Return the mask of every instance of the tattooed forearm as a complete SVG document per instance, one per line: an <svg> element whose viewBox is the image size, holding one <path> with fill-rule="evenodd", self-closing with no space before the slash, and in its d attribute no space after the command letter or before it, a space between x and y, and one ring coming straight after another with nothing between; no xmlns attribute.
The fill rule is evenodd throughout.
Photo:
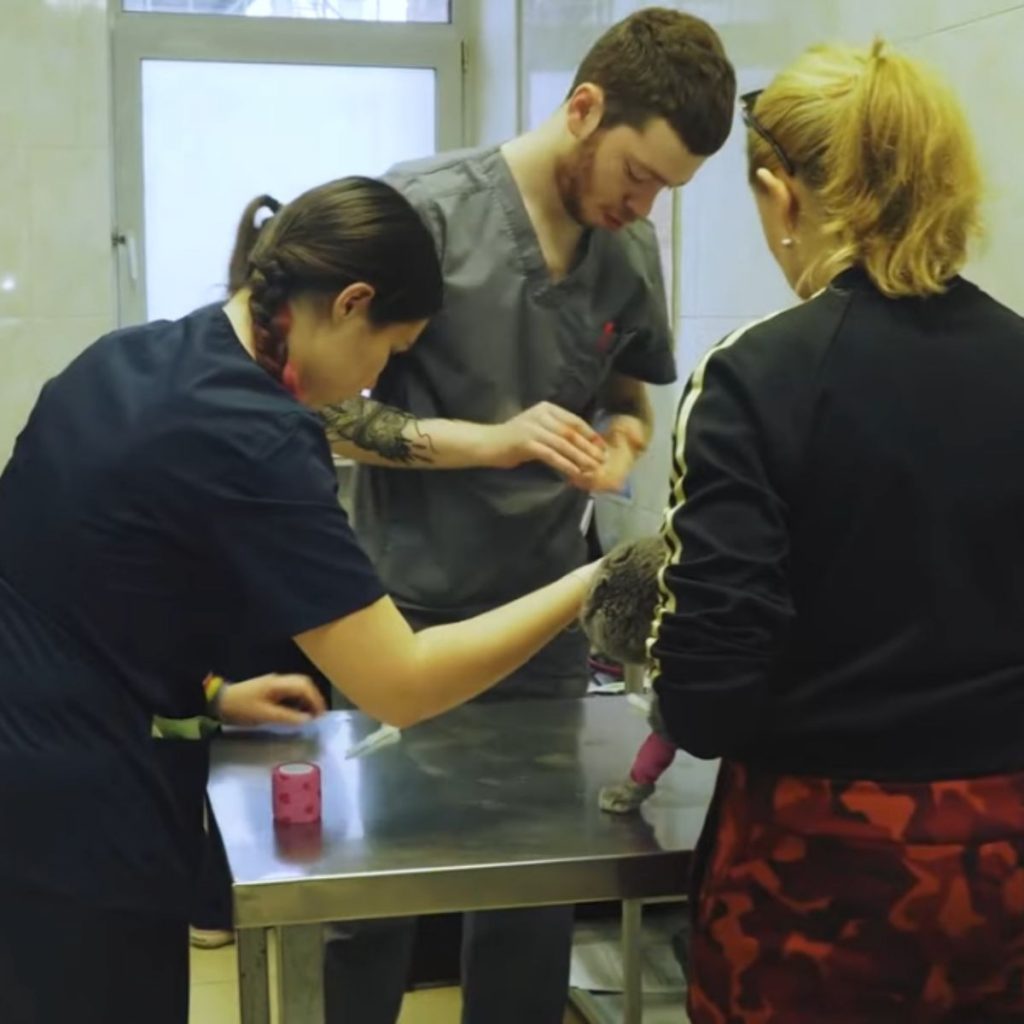
<svg viewBox="0 0 1024 1024"><path fill-rule="evenodd" d="M397 464L430 463L434 461L434 448L430 435L421 431L415 417L402 410L360 397L323 410L321 414L329 442L347 442Z"/></svg>

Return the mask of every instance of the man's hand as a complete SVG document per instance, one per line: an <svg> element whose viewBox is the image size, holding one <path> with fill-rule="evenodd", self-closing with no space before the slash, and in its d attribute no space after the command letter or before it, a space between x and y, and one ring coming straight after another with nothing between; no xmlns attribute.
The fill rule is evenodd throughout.
<svg viewBox="0 0 1024 1024"><path fill-rule="evenodd" d="M542 401L504 423L484 428L484 463L494 468L512 468L531 461L540 461L573 480L598 473L605 461L605 442L587 422L557 405Z"/></svg>
<svg viewBox="0 0 1024 1024"><path fill-rule="evenodd" d="M248 680L224 686L220 693L217 708L218 717L227 724L242 726L254 726L274 724L300 725L327 711L323 697L309 676L292 674L286 675L270 674Z"/></svg>

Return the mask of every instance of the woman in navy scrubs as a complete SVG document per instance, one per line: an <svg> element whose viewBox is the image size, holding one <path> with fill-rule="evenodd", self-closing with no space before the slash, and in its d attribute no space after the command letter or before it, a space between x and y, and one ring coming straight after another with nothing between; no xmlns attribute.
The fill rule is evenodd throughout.
<svg viewBox="0 0 1024 1024"><path fill-rule="evenodd" d="M103 336L44 388L0 480L0 1018L5 1024L184 1023L187 1019L187 920L202 837L202 801L207 771L207 744L198 741L209 713L201 683L225 648L292 643L353 702L376 718L402 727L449 709L507 675L574 619L588 582L586 569L475 619L414 634L387 597L338 504L333 469L317 408L355 395L372 384L390 356L411 346L442 300L441 276L432 239L407 201L383 183L352 177L312 189L281 210L263 230L247 263L246 284L226 305L201 308L177 322L157 322ZM271 676L223 688L215 697L217 717L236 724L299 721L323 711L324 700L305 676ZM567 438L582 468L594 468L596 451L585 436Z"/></svg>

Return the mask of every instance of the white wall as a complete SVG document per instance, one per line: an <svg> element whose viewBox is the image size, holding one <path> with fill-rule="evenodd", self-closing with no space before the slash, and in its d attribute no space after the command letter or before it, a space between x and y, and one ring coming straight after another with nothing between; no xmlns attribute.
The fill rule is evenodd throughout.
<svg viewBox="0 0 1024 1024"><path fill-rule="evenodd" d="M0 241L0 467L4 464L43 382L114 322L114 292L112 275L108 71L105 0L4 0L0 24Z"/></svg>
<svg viewBox="0 0 1024 1024"><path fill-rule="evenodd" d="M517 13L515 0L469 0L466 21L468 69L466 84L465 125L468 145L481 145L501 142L515 134L517 129L518 56L516 47Z"/></svg>
<svg viewBox="0 0 1024 1024"><path fill-rule="evenodd" d="M1024 311L1024 295L1018 242L1024 235L1024 181L1019 177L1017 159L1024 159L1024 133L1019 126L1019 103L1024 91L1024 64L1019 57L1024 38L1024 3L1002 0L916 0L912 4L883 0L720 0L719 29L738 71L741 91L768 83L774 73L812 43L833 39L866 46L877 33L935 67L958 93L976 137L989 186L986 207L989 237L967 268L967 274L1009 305ZM738 122L726 147L684 192L681 259L682 303L679 344L681 370L692 366L708 345L734 325L788 304L793 300L765 249L746 181L743 129Z"/></svg>
<svg viewBox="0 0 1024 1024"><path fill-rule="evenodd" d="M1001 0L941 0L903 5L872 0L856 5L842 4L844 35L867 40L875 30L898 42L905 50L938 70L959 96L976 137L987 182L986 220L988 231L986 241L967 268L966 274L1012 308L1024 313L1024 261L1020 248L1024 235L1024 181L1019 170L1024 159L1024 131L1021 127L1021 99L1024 95L1024 3ZM909 18L910 7L925 15Z"/></svg>

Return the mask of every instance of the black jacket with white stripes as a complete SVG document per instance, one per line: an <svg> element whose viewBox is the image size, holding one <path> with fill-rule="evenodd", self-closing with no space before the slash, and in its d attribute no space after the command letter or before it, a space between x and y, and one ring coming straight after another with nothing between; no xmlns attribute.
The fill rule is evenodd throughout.
<svg viewBox="0 0 1024 1024"><path fill-rule="evenodd" d="M730 335L708 354L693 375L681 401L674 445L672 488L665 532L669 551L651 646L657 690L669 733L680 746L701 757L730 756L771 771L844 778L912 779L953 778L1024 769L1024 320L960 277L939 297L893 300L882 295L860 269L847 270L812 300Z"/></svg>

